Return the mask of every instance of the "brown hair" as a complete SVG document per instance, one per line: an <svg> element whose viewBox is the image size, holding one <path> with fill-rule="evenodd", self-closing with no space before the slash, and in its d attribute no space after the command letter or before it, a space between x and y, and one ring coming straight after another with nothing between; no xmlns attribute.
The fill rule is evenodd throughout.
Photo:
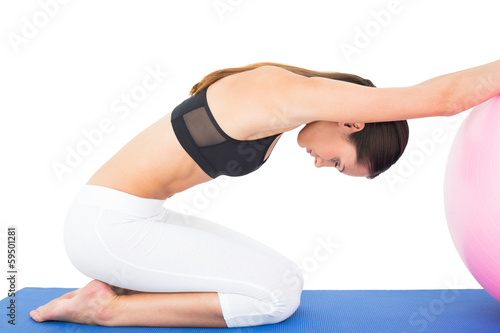
<svg viewBox="0 0 500 333"><path fill-rule="evenodd" d="M401 157L406 147L409 136L409 128L406 120L400 121L381 122L371 123L366 123L363 130L350 134L348 138L351 143L355 146L357 155L357 163L368 166L370 173L367 178L372 179L388 169Z"/></svg>
<svg viewBox="0 0 500 333"><path fill-rule="evenodd" d="M372 123L366 123L364 128L360 131L352 133L347 139L355 146L357 154L357 163L365 165L369 168L370 173L367 178L372 179L388 169L401 157L407 144L409 136L409 128L406 120L396 121ZM307 77L321 77L353 83L370 87L375 87L373 83L369 80L356 75L336 72L320 72L283 64L270 62L260 62L241 67L223 69L215 71L207 75L199 82L192 87L189 95L195 95L218 80L230 75L255 69L259 67L268 65L282 68L299 75Z"/></svg>
<svg viewBox="0 0 500 333"><path fill-rule="evenodd" d="M273 66L282 68L299 75L307 77L321 77L338 80L369 86L373 86L372 82L355 75L336 72L325 72L315 71L293 66L270 62L259 62L242 67L222 69L215 71L207 75L199 82L193 86L190 92L190 95L195 95L218 80L230 75L255 69L264 66Z"/></svg>

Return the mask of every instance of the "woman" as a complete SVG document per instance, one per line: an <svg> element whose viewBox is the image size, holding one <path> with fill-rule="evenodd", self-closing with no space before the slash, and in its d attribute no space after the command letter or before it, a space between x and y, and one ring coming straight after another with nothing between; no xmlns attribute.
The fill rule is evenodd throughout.
<svg viewBox="0 0 500 333"><path fill-rule="evenodd" d="M267 159L280 135L305 124L297 137L298 144L313 156L315 167L333 167L347 175L373 178L389 168L402 154L408 139L407 119L434 116L449 116L459 113L500 93L500 83L482 84L487 78L500 76L500 61L446 75L406 88L374 88L370 81L348 74L316 72L275 63L259 63L240 68L225 69L210 74L193 87L190 98L137 136L100 168L79 193L69 211L65 227L65 245L71 261L84 274L95 279L82 288L64 295L30 313L35 321L55 320L109 326L216 327L238 327L277 323L291 316L299 305L303 282L301 271L294 263L266 246L233 231L200 218L181 214L162 207L164 200L177 193L221 175L242 176L258 169Z"/></svg>

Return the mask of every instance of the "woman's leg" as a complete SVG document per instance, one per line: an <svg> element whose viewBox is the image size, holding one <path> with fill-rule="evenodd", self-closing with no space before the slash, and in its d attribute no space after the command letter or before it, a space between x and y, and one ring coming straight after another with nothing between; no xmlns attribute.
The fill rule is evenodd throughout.
<svg viewBox="0 0 500 333"><path fill-rule="evenodd" d="M103 188L94 187L89 195L80 195L79 203L69 214L65 232L68 256L82 273L111 285L147 294L117 295L109 288L104 294L115 298L109 305L99 308L101 324L108 325L175 326L236 327L276 323L289 317L298 307L303 282L300 270L294 263L275 251L241 234L206 220L163 209L154 202L152 208L149 199L137 198L121 192ZM87 289L83 288L71 299L75 305L86 296ZM110 203L100 207L94 203L103 201ZM43 312L49 308L39 310L43 321ZM105 200L110 194L114 200ZM70 303L63 299L58 302Z"/></svg>
<svg viewBox="0 0 500 333"><path fill-rule="evenodd" d="M106 284L100 281L94 280L84 287L64 295L29 313L34 320L40 322L49 320L66 321L83 324L109 326L139 326L162 327L227 327L223 317L217 293L145 293L135 292L130 295L118 295Z"/></svg>

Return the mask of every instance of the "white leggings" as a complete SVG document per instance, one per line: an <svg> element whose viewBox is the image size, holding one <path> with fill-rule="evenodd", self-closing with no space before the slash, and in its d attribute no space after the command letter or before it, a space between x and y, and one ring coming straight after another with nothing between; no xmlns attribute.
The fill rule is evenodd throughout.
<svg viewBox="0 0 500 333"><path fill-rule="evenodd" d="M164 200L142 198L109 188L86 184L78 194L68 212L64 233L66 251L71 261L78 270L89 277L118 287L145 292L217 292L227 327L239 327L278 323L292 315L298 307L303 286L303 277L300 268L289 259L268 247L248 237L222 226L198 217L182 214L163 207Z"/></svg>

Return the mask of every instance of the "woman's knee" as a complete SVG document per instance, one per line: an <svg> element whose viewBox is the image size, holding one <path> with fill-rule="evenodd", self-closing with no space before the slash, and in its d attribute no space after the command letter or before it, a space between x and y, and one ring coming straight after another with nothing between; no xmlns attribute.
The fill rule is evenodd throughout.
<svg viewBox="0 0 500 333"><path fill-rule="evenodd" d="M271 324L275 324L286 320L296 312L300 304L300 294L273 302L262 301L245 295L219 293L219 297L221 304L222 313L228 327L242 327L257 326Z"/></svg>
<svg viewBox="0 0 500 333"><path fill-rule="evenodd" d="M278 323L287 319L295 313L299 306L303 287L303 276L301 270L296 266L292 266L290 270L286 271L278 278L274 282L272 287L268 286L256 295L250 296L228 293L219 293L219 297L224 318L228 327L240 327L255 326Z"/></svg>
<svg viewBox="0 0 500 333"><path fill-rule="evenodd" d="M275 319L275 323L283 321L287 319L295 313L298 308L300 304L301 296L303 288L303 275L300 269L295 269L287 275L287 279L284 279L281 287L276 290L274 294L277 296L278 301L278 305L274 314Z"/></svg>

